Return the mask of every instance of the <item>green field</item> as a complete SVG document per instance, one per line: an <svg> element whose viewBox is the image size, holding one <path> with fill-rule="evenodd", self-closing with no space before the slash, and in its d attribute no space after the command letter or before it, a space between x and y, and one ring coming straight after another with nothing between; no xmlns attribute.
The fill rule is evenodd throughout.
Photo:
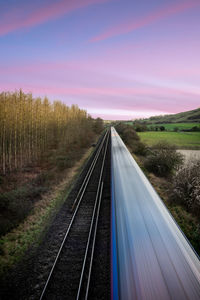
<svg viewBox="0 0 200 300"><path fill-rule="evenodd" d="M152 124L159 123L176 123L183 122L181 123L188 122L199 122L200 120L200 108L196 108L198 109L183 112L175 114L163 115L157 116L153 116L147 119L142 119L150 123L154 123Z"/></svg>
<svg viewBox="0 0 200 300"><path fill-rule="evenodd" d="M148 132L137 132L140 137L142 142L146 143L149 147L155 144L160 141L165 141L172 144L176 145L179 149L200 149L200 132L161 132L152 131Z"/></svg>
<svg viewBox="0 0 200 300"><path fill-rule="evenodd" d="M165 130L169 131L173 131L176 126L179 130L186 129L191 129L191 128L196 126L200 128L200 123L171 123L165 124L167 123L162 123L160 124L156 124L146 125L149 127L154 126L154 127L156 126L161 127L159 126L164 126L165 128Z"/></svg>
<svg viewBox="0 0 200 300"><path fill-rule="evenodd" d="M147 127L149 128L153 127L157 127L164 126L165 128L165 130L170 131L174 131L175 126L176 127L180 130L187 129L191 129L191 128L196 126L200 128L200 123L196 122L197 123L164 123L154 124L156 123L148 124ZM126 122L125 123L125 124L132 125L134 125L134 122L132 121L128 121Z"/></svg>

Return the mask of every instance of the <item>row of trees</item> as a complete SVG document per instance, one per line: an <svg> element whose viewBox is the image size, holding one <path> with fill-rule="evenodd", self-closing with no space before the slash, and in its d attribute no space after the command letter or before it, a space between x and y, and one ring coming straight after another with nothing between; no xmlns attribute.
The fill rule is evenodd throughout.
<svg viewBox="0 0 200 300"><path fill-rule="evenodd" d="M8 171L21 168L28 163L38 160L42 153L50 149L66 149L77 143L87 143L92 126L94 126L93 121L88 115L86 111L80 109L75 105L69 107L58 101L52 103L46 98L43 99L39 98L34 99L31 94L25 94L21 91L12 93L6 92L0 93L0 172L4 174Z"/></svg>
<svg viewBox="0 0 200 300"><path fill-rule="evenodd" d="M133 122L133 126L136 131L138 132L153 131L165 131L165 127L163 126L152 126L152 125L148 127L147 125L141 123Z"/></svg>

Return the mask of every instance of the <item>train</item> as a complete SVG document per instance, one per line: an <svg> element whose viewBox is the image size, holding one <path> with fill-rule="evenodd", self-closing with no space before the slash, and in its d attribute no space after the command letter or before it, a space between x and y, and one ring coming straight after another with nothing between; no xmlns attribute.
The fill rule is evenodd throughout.
<svg viewBox="0 0 200 300"><path fill-rule="evenodd" d="M198 256L166 207L136 162L119 136L114 127L111 127L111 189L112 193L111 228L111 293L113 300L132 300L136 299L145 300L166 300L171 299L182 300L186 299L195 300L200 300L200 261Z"/></svg>

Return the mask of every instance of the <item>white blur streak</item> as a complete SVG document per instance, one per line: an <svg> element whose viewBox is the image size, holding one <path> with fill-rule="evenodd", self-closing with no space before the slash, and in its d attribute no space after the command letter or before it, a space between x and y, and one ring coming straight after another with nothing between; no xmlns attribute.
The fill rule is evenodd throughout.
<svg viewBox="0 0 200 300"><path fill-rule="evenodd" d="M112 127L112 160L114 191L114 200L116 203L117 245L119 269L120 299L143 299L147 300L162 299L200 299L200 262L190 245L180 230L165 206L129 152L117 133Z"/></svg>

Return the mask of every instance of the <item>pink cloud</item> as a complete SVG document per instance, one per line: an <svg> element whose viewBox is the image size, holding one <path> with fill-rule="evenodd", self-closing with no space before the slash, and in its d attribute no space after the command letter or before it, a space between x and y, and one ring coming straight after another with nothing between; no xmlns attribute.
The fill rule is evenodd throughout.
<svg viewBox="0 0 200 300"><path fill-rule="evenodd" d="M129 118L128 111L130 111L130 116L134 117L136 115L140 112L145 111L145 115L150 114L155 115L155 111L160 111L168 113L173 113L196 108L199 102L199 97L191 94L169 89L153 88L148 87L142 88L101 88L97 87L91 88L87 88L79 86L75 87L68 87L64 85L60 86L57 84L48 84L44 85L40 84L23 84L15 82L11 83L6 83L1 86L0 91L12 91L16 89L22 88L25 93L32 92L34 96L47 96L50 100L59 99L69 105L76 103L80 107L88 110L93 115L98 114L107 118L111 118L106 114L113 115L113 119L118 119Z"/></svg>
<svg viewBox="0 0 200 300"><path fill-rule="evenodd" d="M103 96L110 96L129 97L143 95L166 97L173 94L174 97L193 96L200 96L200 90L197 83L191 85L187 80L181 80L181 69L161 68L156 69L153 62L154 71L152 71L152 64L148 65L145 61L145 69L140 62L139 66L134 62L132 65L131 62L121 66L116 60L112 61L105 58L102 62L99 60L70 61L44 62L25 64L20 64L2 67L0 71L0 75L3 81L11 82L15 78L16 83L22 81L29 84L35 81L37 85L46 87L47 93L58 95L87 96L94 96L98 97ZM187 78L192 77L197 73L197 69L187 69L182 73L187 74ZM133 68L136 73L143 70L141 75L132 75ZM180 80L174 81L170 80L176 77ZM118 72L109 73L110 69ZM142 73L147 73L144 77ZM176 75L176 69L179 74ZM164 78L167 74L168 78ZM130 70L126 67L129 66ZM165 75L164 77L159 75Z"/></svg>
<svg viewBox="0 0 200 300"><path fill-rule="evenodd" d="M15 9L9 14L4 15L3 18L1 16L0 37L14 31L21 29L33 27L37 25L41 24L53 19L57 18L70 12L84 7L90 5L107 2L109 0L75 0L77 1L69 0L61 0L59 1L33 10L32 4L28 7L23 7L17 9L17 15Z"/></svg>
<svg viewBox="0 0 200 300"><path fill-rule="evenodd" d="M127 33L149 25L155 22L165 18L182 12L188 9L193 8L197 6L200 6L200 1L198 0L195 0L191 1L187 1L176 3L172 5L165 7L150 14L133 21L132 20L128 22L112 27L101 34L96 36L91 39L92 42L96 42L107 39L111 37Z"/></svg>
<svg viewBox="0 0 200 300"><path fill-rule="evenodd" d="M146 87L129 88L123 87L112 87L114 88L106 87L83 87L81 86L73 87L48 85L44 86L45 85L39 85L24 84L21 87L18 83L13 84L4 84L4 88L0 88L0 91L11 90L17 88L17 89L22 88L27 92L32 92L36 94L57 95L71 96L88 97L98 97L103 99L102 97L118 97L130 97L130 99L135 99L132 97L145 97L143 96L158 98L158 99L165 98L171 98L176 99L175 98L180 96L188 98L192 96L198 98L200 93L194 93L172 88ZM134 103L137 103L136 99Z"/></svg>

